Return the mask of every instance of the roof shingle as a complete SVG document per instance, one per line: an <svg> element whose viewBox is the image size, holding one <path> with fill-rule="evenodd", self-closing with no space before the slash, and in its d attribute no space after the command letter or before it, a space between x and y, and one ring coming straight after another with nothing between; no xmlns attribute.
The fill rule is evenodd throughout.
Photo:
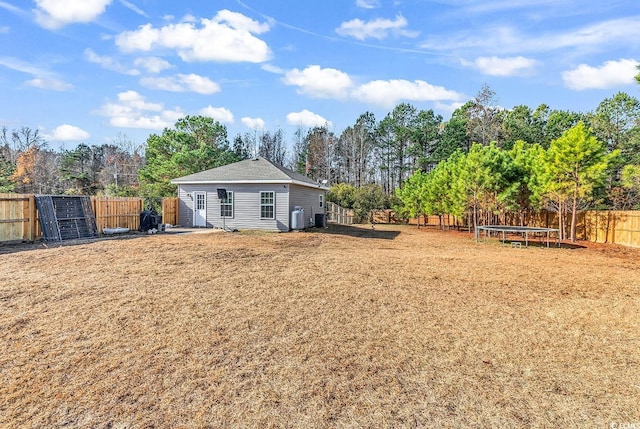
<svg viewBox="0 0 640 429"><path fill-rule="evenodd" d="M251 182L256 183L261 181L270 182L278 181L287 182L300 182L299 184L316 187L325 188L323 186L305 176L283 167L274 164L262 157L249 159L185 176L174 179L170 183L178 184L195 183L207 183Z"/></svg>

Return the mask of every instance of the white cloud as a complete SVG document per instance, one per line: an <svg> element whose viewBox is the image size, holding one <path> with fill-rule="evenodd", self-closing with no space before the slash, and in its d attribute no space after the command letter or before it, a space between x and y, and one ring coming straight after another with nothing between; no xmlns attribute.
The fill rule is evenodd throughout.
<svg viewBox="0 0 640 429"><path fill-rule="evenodd" d="M13 57L0 57L0 66L31 75L35 78L25 82L26 85L43 89L58 91L66 91L72 89L74 86L59 78L53 73L47 70L38 67Z"/></svg>
<svg viewBox="0 0 640 429"><path fill-rule="evenodd" d="M210 117L221 123L234 123L234 117L231 111L226 108L222 107L215 108L209 105L208 107L201 109L199 113L204 116Z"/></svg>
<svg viewBox="0 0 640 429"><path fill-rule="evenodd" d="M275 74L285 74L285 70L281 68L271 64L262 64L261 69L267 72Z"/></svg>
<svg viewBox="0 0 640 429"><path fill-rule="evenodd" d="M140 15L149 18L149 15L146 13L144 11L134 4L125 0L120 0L120 2L123 6Z"/></svg>
<svg viewBox="0 0 640 429"><path fill-rule="evenodd" d="M183 18L179 21L183 22L192 23L197 23L198 19L193 15L191 14L187 14L183 16Z"/></svg>
<svg viewBox="0 0 640 429"><path fill-rule="evenodd" d="M25 13L23 10L11 4L7 3L3 1L0 1L0 8L2 8L19 15L24 15Z"/></svg>
<svg viewBox="0 0 640 429"><path fill-rule="evenodd" d="M309 127L317 127L327 126L330 128L334 125L329 121L321 116L310 111L304 108L301 112L292 112L287 115L286 118L288 124L296 126Z"/></svg>
<svg viewBox="0 0 640 429"><path fill-rule="evenodd" d="M140 57L135 59L134 64L135 66L144 68L150 73L156 74L161 72L172 67L170 63L162 58L150 56L151 57Z"/></svg>
<svg viewBox="0 0 640 429"><path fill-rule="evenodd" d="M544 10L544 13L549 14L551 8L559 6L566 6L566 5L556 0L484 0L486 1L471 2L467 2L462 9L457 11L457 13L464 14L490 14L503 11L513 11L517 9L530 9L539 13Z"/></svg>
<svg viewBox="0 0 640 429"><path fill-rule="evenodd" d="M177 77L190 91L195 92L201 94L212 94L220 91L220 87L217 83L212 81L207 77L201 76L193 73L191 74L178 74Z"/></svg>
<svg viewBox="0 0 640 429"><path fill-rule="evenodd" d="M76 126L71 125L67 124L63 124L53 129L52 133L45 133L44 136L46 140L53 141L80 141L88 139L91 136L88 132Z"/></svg>
<svg viewBox="0 0 640 429"><path fill-rule="evenodd" d="M118 93L118 102L107 102L102 105L98 113L109 118L110 124L115 127L126 128L137 128L159 130L173 126L177 120L184 116L183 112L177 108L175 110L165 109L163 104L157 103L147 102L145 97L133 90Z"/></svg>
<svg viewBox="0 0 640 429"><path fill-rule="evenodd" d="M463 95L440 86L436 86L420 80L413 81L401 80L377 80L356 86L347 73L331 68L322 68L316 64L301 70L295 68L286 72L283 81L286 85L298 86L298 93L318 98L351 99L366 103L371 103L384 107L394 107L400 100L415 101L459 101L463 99Z"/></svg>
<svg viewBox="0 0 640 429"><path fill-rule="evenodd" d="M383 39L388 37L390 33L401 36L410 37L418 37L418 32L406 30L408 23L406 19L402 15L398 15L395 20L379 18L368 22L365 22L359 19L355 19L342 23L340 27L335 30L340 36L350 36L362 41L368 38Z"/></svg>
<svg viewBox="0 0 640 429"><path fill-rule="evenodd" d="M606 46L615 41L619 41L628 43L628 40L640 37L640 17L630 17L621 19L606 21L563 34L557 35L556 47L579 47L583 45L593 45ZM548 49L548 44L554 45L553 41L548 38L544 38L538 41L538 47L542 50Z"/></svg>
<svg viewBox="0 0 640 429"><path fill-rule="evenodd" d="M562 77L566 86L575 90L598 89L606 89L624 85L632 84L638 71L637 69L638 61L631 59L621 59L617 61L608 61L598 67L593 67L586 64L581 64L574 69L563 72Z"/></svg>
<svg viewBox="0 0 640 429"><path fill-rule="evenodd" d="M194 74L177 74L179 75L168 77L145 77L140 80L141 85L151 89L155 89L176 92L193 92L208 95L221 91L219 85L208 78Z"/></svg>
<svg viewBox="0 0 640 429"><path fill-rule="evenodd" d="M360 86L352 92L352 97L362 102L371 103L383 107L389 108L398 104L401 100L414 101L458 101L462 99L463 95L440 86L434 86L424 81L418 80L412 82L405 80L377 80L366 83Z"/></svg>
<svg viewBox="0 0 640 429"><path fill-rule="evenodd" d="M66 91L72 89L74 86L59 78L53 73L47 70L38 67L13 57L0 57L0 65L10 69L24 73L33 76L34 78L25 82L26 85L43 89L58 91Z"/></svg>
<svg viewBox="0 0 640 429"><path fill-rule="evenodd" d="M57 91L62 92L67 91L73 88L74 86L60 79L55 78L51 77L44 77L42 78L36 78L29 80L25 82L28 86L30 86L42 89Z"/></svg>
<svg viewBox="0 0 640 429"><path fill-rule="evenodd" d="M0 65L13 70L28 74L35 76L41 76L51 74L51 73L45 70L39 68L35 66L30 63L23 61L13 57L0 57Z"/></svg>
<svg viewBox="0 0 640 429"><path fill-rule="evenodd" d="M171 77L145 77L140 79L140 84L145 87L151 89L167 91L174 92L184 92L188 89L180 82L176 76Z"/></svg>
<svg viewBox="0 0 640 429"><path fill-rule="evenodd" d="M265 127L265 121L261 118L257 118L243 117L242 119L241 117L241 122L247 127L253 129L264 129Z"/></svg>
<svg viewBox="0 0 640 429"><path fill-rule="evenodd" d="M123 103L127 104L136 109L142 110L153 111L161 111L163 107L161 103L150 103L146 102L145 97L133 90L129 90L118 94L118 100Z"/></svg>
<svg viewBox="0 0 640 429"><path fill-rule="evenodd" d="M445 103L437 101L434 104L434 108L445 112L452 113L457 109L463 106L464 104L465 103L459 101L457 102Z"/></svg>
<svg viewBox="0 0 640 429"><path fill-rule="evenodd" d="M57 29L71 23L87 23L94 20L103 13L112 0L35 0L36 4L35 14L37 23L48 29Z"/></svg>
<svg viewBox="0 0 640 429"><path fill-rule="evenodd" d="M546 52L561 49L587 50L596 48L601 49L610 49L612 45L621 44L628 45L628 41L640 38L640 17L631 17L606 21L596 24L562 32L527 34L512 26L485 26L484 31L472 30L465 30L457 33L450 33L445 36L432 36L420 44L420 48L438 51L445 51L449 52L458 50L475 51L486 51L495 54Z"/></svg>
<svg viewBox="0 0 640 429"><path fill-rule="evenodd" d="M8 34L10 30L10 27L6 26L0 26L0 34Z"/></svg>
<svg viewBox="0 0 640 429"><path fill-rule="evenodd" d="M502 58L494 56L489 57L478 57L473 63L463 61L463 65L474 67L484 74L494 76L507 76L522 75L530 73L533 68L537 65L537 61L522 56L512 57L504 57Z"/></svg>
<svg viewBox="0 0 640 429"><path fill-rule="evenodd" d="M139 70L129 68L120 63L112 57L108 56L101 56L99 55L89 48L84 50L84 56L87 61L100 65L102 68L119 73L127 75L136 76L140 74Z"/></svg>
<svg viewBox="0 0 640 429"><path fill-rule="evenodd" d="M356 0L356 6L362 8L367 9L371 9L375 8L380 7L380 0Z"/></svg>
<svg viewBox="0 0 640 429"><path fill-rule="evenodd" d="M310 65L302 71L296 68L286 72L283 78L283 82L287 85L297 86L299 93L308 95L319 98L345 98L348 94L348 89L353 86L353 82L347 73L331 68L322 68L317 65Z"/></svg>
<svg viewBox="0 0 640 429"><path fill-rule="evenodd" d="M175 49L182 60L188 62L203 61L226 62L245 62L260 63L268 60L271 56L271 51L265 42L253 35L263 33L269 30L269 25L255 21L239 13L223 10L218 12L213 19L201 19L199 28L194 22L183 22L176 24L170 24L156 29L150 24L140 26L137 30L123 32L116 37L116 45L124 52L142 51L147 52L159 48Z"/></svg>

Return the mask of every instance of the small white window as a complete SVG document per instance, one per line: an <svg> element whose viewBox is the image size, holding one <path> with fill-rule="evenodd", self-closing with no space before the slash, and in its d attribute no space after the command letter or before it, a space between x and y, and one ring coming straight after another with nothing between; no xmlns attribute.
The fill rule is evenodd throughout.
<svg viewBox="0 0 640 429"><path fill-rule="evenodd" d="M264 191L260 193L260 219L275 219L275 193L272 191Z"/></svg>
<svg viewBox="0 0 640 429"><path fill-rule="evenodd" d="M325 195L321 194L319 196L319 207L322 208L324 207L324 196Z"/></svg>
<svg viewBox="0 0 640 429"><path fill-rule="evenodd" d="M221 217L229 218L233 218L234 215L233 210L233 191L227 191L225 199L220 200L220 209Z"/></svg>
<svg viewBox="0 0 640 429"><path fill-rule="evenodd" d="M198 210L205 210L206 205L205 194L203 193L196 193L196 198L195 209Z"/></svg>

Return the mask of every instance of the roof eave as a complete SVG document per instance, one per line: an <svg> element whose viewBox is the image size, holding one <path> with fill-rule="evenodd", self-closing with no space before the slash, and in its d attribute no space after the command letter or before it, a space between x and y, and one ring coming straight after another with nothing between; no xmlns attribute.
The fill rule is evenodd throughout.
<svg viewBox="0 0 640 429"><path fill-rule="evenodd" d="M330 189L322 184L315 184L293 179L273 179L271 180L171 180L170 183L178 185L188 185L233 184L284 184L282 183L291 184L327 191Z"/></svg>
<svg viewBox="0 0 640 429"><path fill-rule="evenodd" d="M181 184L242 184L246 183L253 184L275 184L290 183L293 181L289 179L281 179L259 180L208 180L173 180L169 183L180 185Z"/></svg>
<svg viewBox="0 0 640 429"><path fill-rule="evenodd" d="M296 180L292 180L291 183L294 184L307 187L329 191L329 188L321 184L314 184Z"/></svg>

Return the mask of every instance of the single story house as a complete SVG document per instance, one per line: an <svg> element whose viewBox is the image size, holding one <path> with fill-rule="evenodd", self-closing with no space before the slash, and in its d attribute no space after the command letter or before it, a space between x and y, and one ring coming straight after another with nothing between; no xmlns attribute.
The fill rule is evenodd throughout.
<svg viewBox="0 0 640 429"><path fill-rule="evenodd" d="M244 229L256 229L278 231L289 231L294 223L293 229L300 229L303 223L306 228L326 221L325 214L325 206L327 187L297 173L277 165L262 157L258 157L215 168L175 179L170 182L178 186L178 221L182 226L193 227ZM298 209L294 220L294 211L298 207L302 207L304 214L302 222Z"/></svg>

